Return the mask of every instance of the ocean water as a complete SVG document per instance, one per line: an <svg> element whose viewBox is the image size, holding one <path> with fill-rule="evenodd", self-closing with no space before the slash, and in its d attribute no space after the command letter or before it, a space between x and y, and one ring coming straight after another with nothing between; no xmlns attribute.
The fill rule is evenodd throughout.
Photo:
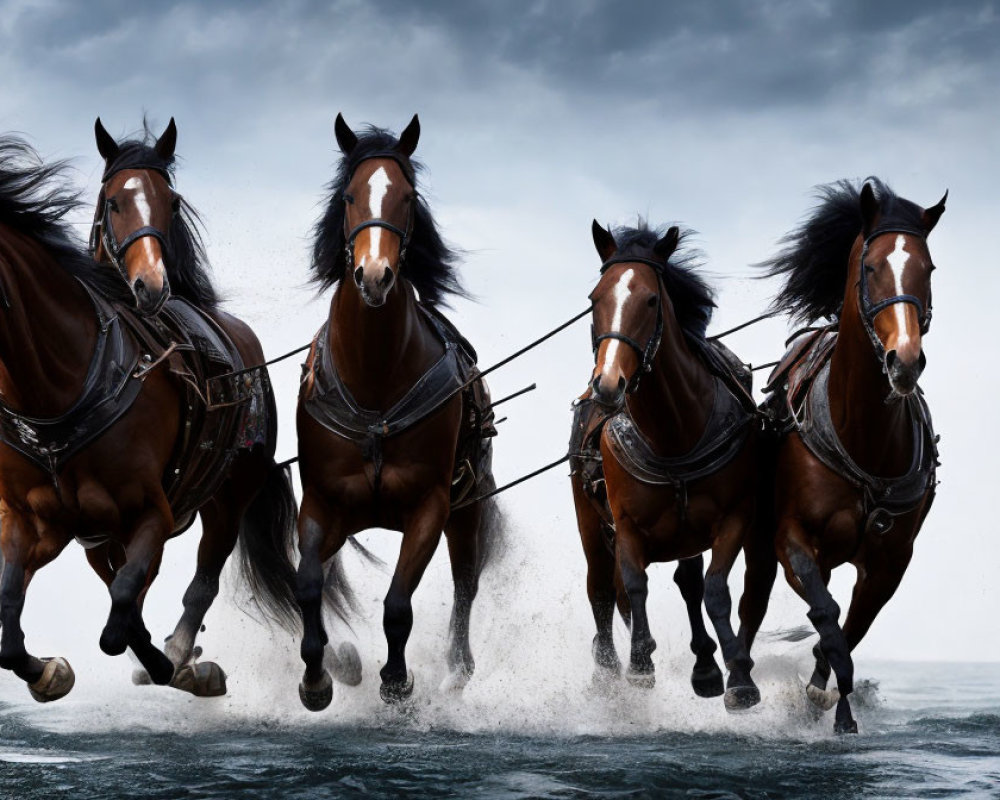
<svg viewBox="0 0 1000 800"><path fill-rule="evenodd" d="M781 658L761 665L763 702L759 710L732 717L720 709L720 701L695 699L687 689L683 672L663 676L652 691L623 686L581 687L558 698L541 693L536 704L508 684L512 709L503 708L495 687L477 690L474 683L458 698L421 685L410 702L398 708L382 707L372 677L354 689L338 688L330 710L311 715L294 705L294 689L241 701L234 685L226 698L200 701L167 689L121 685L89 697L71 695L60 703L38 707L9 679L0 692L0 797L13 799L54 798L398 797L565 798L577 797L796 798L1000 797L1000 664L864 663L854 705L862 732L856 736L834 736L831 713L816 715L805 700L800 678Z"/></svg>

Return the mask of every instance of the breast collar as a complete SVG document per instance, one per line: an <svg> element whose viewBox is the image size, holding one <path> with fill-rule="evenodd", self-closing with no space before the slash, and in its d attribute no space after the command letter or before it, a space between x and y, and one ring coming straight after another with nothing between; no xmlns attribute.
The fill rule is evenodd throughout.
<svg viewBox="0 0 1000 800"><path fill-rule="evenodd" d="M684 489L688 483L715 473L732 460L743 447L755 416L727 386L721 378L715 376L712 409L699 442L686 455L670 457L658 455L647 437L643 434L627 411L620 412L607 422L606 429L613 452L621 465L637 480L652 485L670 485L678 489Z"/></svg>
<svg viewBox="0 0 1000 800"><path fill-rule="evenodd" d="M85 283L80 282L94 306L98 324L97 340L79 397L67 411L55 417L39 418L15 410L0 401L0 440L27 458L47 473L57 485L57 475L67 461L104 432L130 408L142 388L142 379L134 377L139 359L138 348L133 338L127 335L114 307Z"/></svg>
<svg viewBox="0 0 1000 800"><path fill-rule="evenodd" d="M861 468L849 454L837 434L831 415L828 388L831 361L828 359L818 373L809 389L801 411L790 409L796 424L795 428L811 453L827 467L864 493L866 525L874 520L883 533L891 527L891 518L908 513L916 508L926 494L935 485L938 452L929 409L919 389L904 398L910 411L913 454L909 468L904 475L892 478L875 476Z"/></svg>
<svg viewBox="0 0 1000 800"><path fill-rule="evenodd" d="M380 444L383 439L399 434L421 421L467 381L473 367L460 344L442 322L418 304L420 310L444 345L445 352L410 388L392 407L385 411L365 409L355 399L339 375L327 345L328 321L317 334L312 364L314 387L304 406L314 419L333 433L361 445L366 458L380 466Z"/></svg>

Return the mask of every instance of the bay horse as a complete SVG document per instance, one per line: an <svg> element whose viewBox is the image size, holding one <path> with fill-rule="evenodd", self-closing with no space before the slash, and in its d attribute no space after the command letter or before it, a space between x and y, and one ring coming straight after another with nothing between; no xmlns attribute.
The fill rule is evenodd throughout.
<svg viewBox="0 0 1000 800"><path fill-rule="evenodd" d="M645 226L607 230L594 220L591 233L602 263L600 279L592 293L594 366L589 389L578 404L571 443L573 491L581 536L588 565L588 591L597 628L592 650L599 673L617 675L620 669L611 630L615 601L631 630L631 653L626 678L636 686L651 687L656 679L651 655L656 646L647 620L648 567L652 562L680 561L675 578L685 598L692 629L691 649L697 657L691 684L702 697L723 694L722 677L713 655L717 645L707 633L701 613L702 600L715 629L729 673L724 700L727 710L742 710L759 702L759 692L751 677L752 661L732 629L728 575L754 520L756 500L756 445L759 426L746 368L721 345L705 339L714 304L712 290L695 271L692 254L679 247L685 237L676 226L659 232ZM710 566L703 578L701 553L712 550Z"/></svg>
<svg viewBox="0 0 1000 800"><path fill-rule="evenodd" d="M316 227L312 270L322 287L335 286L328 319L315 338L301 387L297 417L302 498L298 527L299 563L296 589L304 627L301 654L306 667L299 691L304 707L318 712L332 701L332 684L323 653L339 681L359 683L361 662L352 644L330 650L322 616L323 588L339 582L339 571L323 568L353 534L375 526L403 532L399 557L385 601L383 622L389 656L381 671L381 698L388 703L404 700L413 693L414 679L405 661L405 648L413 623L411 598L445 531L455 588L444 688L461 689L476 667L469 644L470 617L481 571L498 546L502 519L494 499L475 499L494 487L491 464L493 417L485 382L476 379L475 352L437 309L449 295L462 295L454 254L443 242L415 180L421 166L413 158L421 129L416 115L398 137L374 126L356 134L338 113L334 130L342 156L330 189L329 205Z"/></svg>
<svg viewBox="0 0 1000 800"><path fill-rule="evenodd" d="M194 639L218 587L219 572L240 533L248 547L282 538L271 529L294 526L294 500L287 477L274 469L273 401L264 375L257 373L242 395L230 397L231 440L218 443L222 459L203 452L195 475L203 475L212 461L217 479L210 497L187 491L192 474L187 456L204 441L202 416L191 414L191 385L168 368L172 356L134 311L134 297L117 272L97 263L76 241L61 218L79 203L66 187L62 164L43 165L28 145L11 137L0 138L0 278L4 300L0 314L0 514L3 569L0 581L0 665L24 680L36 701L54 701L72 690L75 675L64 657L37 659L25 647L21 616L30 579L76 538L87 550L88 561L108 584L112 607L99 641L102 651L115 656L131 648L152 681L206 696L225 693L225 675L215 663L197 663ZM185 596L183 615L164 652L154 646L141 614L142 600L158 570L165 541L185 529L199 511L205 523L196 576ZM262 364L261 348L248 328L219 314L247 365ZM172 159L172 143L163 138L150 148L162 164ZM188 421L199 435L185 436Z"/></svg>
<svg viewBox="0 0 1000 800"><path fill-rule="evenodd" d="M834 322L799 333L769 381L767 405L774 431L773 492L766 515L774 517L772 527L759 529L773 547L790 586L809 606L808 616L821 638L814 649L815 669L806 690L812 702L827 710L836 703L835 732L857 733L848 698L853 688L853 651L896 590L911 559L914 541L934 499L937 459L936 441L927 405L917 384L925 362L921 344L931 321L931 273L934 268L926 240L945 209L947 195L927 210L899 196L876 177L859 187L846 179L820 188L820 202L804 223L782 240L784 247L761 267L785 281L772 307L809 323L831 318ZM763 617L774 576L773 567L769 579L746 581L755 613L747 616L741 638L749 649ZM846 619L840 624L840 609L827 587L833 568L849 563L857 568L857 577ZM825 691L831 668L836 676L837 690Z"/></svg>

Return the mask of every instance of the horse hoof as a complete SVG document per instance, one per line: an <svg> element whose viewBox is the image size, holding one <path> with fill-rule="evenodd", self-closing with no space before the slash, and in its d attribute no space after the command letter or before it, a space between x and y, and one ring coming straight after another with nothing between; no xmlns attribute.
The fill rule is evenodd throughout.
<svg viewBox="0 0 1000 800"><path fill-rule="evenodd" d="M626 678L631 686L642 689L652 689L655 685L655 674L653 671L643 672L634 671L630 666L626 673Z"/></svg>
<svg viewBox="0 0 1000 800"><path fill-rule="evenodd" d="M696 695L703 698L710 698L722 695L725 691L722 672L714 662L708 668L693 668L691 679L691 684Z"/></svg>
<svg viewBox="0 0 1000 800"><path fill-rule="evenodd" d="M304 678L299 687L299 694L301 702L306 709L317 713L327 708L332 701L333 691L332 680L328 671L324 670L320 681L315 686L307 686Z"/></svg>
<svg viewBox="0 0 1000 800"><path fill-rule="evenodd" d="M441 683L439 690L444 693L458 693L462 692L469 682L473 674L471 670L463 666L459 666L451 670Z"/></svg>
<svg viewBox="0 0 1000 800"><path fill-rule="evenodd" d="M75 684L75 675L67 660L61 657L41 659L45 664L41 677L35 682L27 686L33 699L39 702L49 702L60 699L69 693Z"/></svg>
<svg viewBox="0 0 1000 800"><path fill-rule="evenodd" d="M744 711L754 706L759 703L761 698L759 690L756 686L739 686L727 689L725 693L724 702L727 711L732 712Z"/></svg>
<svg viewBox="0 0 1000 800"><path fill-rule="evenodd" d="M806 692L807 696L814 706L825 712L834 707L840 699L840 695L839 690L835 687L829 690L822 689L811 683L806 686Z"/></svg>
<svg viewBox="0 0 1000 800"><path fill-rule="evenodd" d="M407 700L412 694L414 687L414 676L412 671L408 671L406 681L404 682L389 682L383 681L380 687L380 694L381 698L385 703L390 704L398 703Z"/></svg>
<svg viewBox="0 0 1000 800"><path fill-rule="evenodd" d="M113 631L106 627L99 640L99 648L106 654L110 656L117 656L123 654L127 647L127 640L123 632Z"/></svg>
<svg viewBox="0 0 1000 800"><path fill-rule="evenodd" d="M143 686L152 685L153 682L149 674L145 669L138 668L133 670L131 678L133 684L137 686Z"/></svg>
<svg viewBox="0 0 1000 800"><path fill-rule="evenodd" d="M329 667L335 680L348 686L358 686L362 681L362 663L356 647L348 642L343 642L339 646L334 657L330 659Z"/></svg>
<svg viewBox="0 0 1000 800"><path fill-rule="evenodd" d="M843 722L838 719L835 723L834 730L836 734L858 734L858 727L856 721L852 719L848 720Z"/></svg>
<svg viewBox="0 0 1000 800"><path fill-rule="evenodd" d="M219 665L213 662L190 662L177 669L169 685L177 689L188 692L197 697L216 697L225 695L227 691L226 675Z"/></svg>

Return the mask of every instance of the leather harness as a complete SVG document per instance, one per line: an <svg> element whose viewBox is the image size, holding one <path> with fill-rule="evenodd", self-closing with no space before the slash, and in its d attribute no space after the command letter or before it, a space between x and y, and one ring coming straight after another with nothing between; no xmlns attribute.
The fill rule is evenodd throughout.
<svg viewBox="0 0 1000 800"><path fill-rule="evenodd" d="M144 317L124 305L111 302L81 281L96 310L98 337L81 393L69 410L53 418L35 418L0 403L0 440L46 472L59 492L59 474L72 457L103 434L133 406L150 371L164 365L185 390L181 393L180 432L162 481L175 519L175 533L191 525L196 512L216 491L227 475L232 458L241 450L275 442L276 425L274 400L265 366L246 369L235 345L217 322L182 298L172 297L155 317ZM107 536L100 535L80 540L87 547L103 543Z"/></svg>
<svg viewBox="0 0 1000 800"><path fill-rule="evenodd" d="M912 512L936 485L936 469L939 465L937 443L928 406L919 387L903 399L909 411L913 452L910 466L902 476L887 478L870 474L858 465L847 451L837 434L831 415L829 397L829 377L831 360L837 337L836 325L812 331L804 342L795 342L775 369L764 391L772 395L762 406L776 435L782 436L794 430L809 450L819 461L861 493L864 529L882 534L890 531L895 517Z"/></svg>
<svg viewBox="0 0 1000 800"><path fill-rule="evenodd" d="M610 415L588 395L574 403L574 420L569 447L571 471L582 476L585 491L596 503L608 534L608 547L613 547L613 520L607 500L600 446L602 431L607 430L609 444L617 460L636 480L651 485L671 486L675 491L679 517L685 520L688 501L688 487L690 483L719 471L740 452L759 414L752 397L752 374L721 342L708 340L693 342L701 360L713 375L715 389L712 408L703 433L697 444L685 455L674 457L664 457L656 454L651 443L642 433L626 409Z"/></svg>
<svg viewBox="0 0 1000 800"><path fill-rule="evenodd" d="M488 472L492 449L489 439L496 435L488 392L484 381L474 379L478 373L475 351L447 319L438 312L418 302L417 307L446 348L445 352L410 388L402 398L386 411L364 409L355 399L339 375L327 345L329 321L318 332L304 369L305 409L324 428L358 446L365 461L372 464L374 472L373 488L377 497L381 487L384 440L408 430L434 412L459 390L463 392L463 420L456 457L456 467L452 483L452 505L457 504L479 485Z"/></svg>

